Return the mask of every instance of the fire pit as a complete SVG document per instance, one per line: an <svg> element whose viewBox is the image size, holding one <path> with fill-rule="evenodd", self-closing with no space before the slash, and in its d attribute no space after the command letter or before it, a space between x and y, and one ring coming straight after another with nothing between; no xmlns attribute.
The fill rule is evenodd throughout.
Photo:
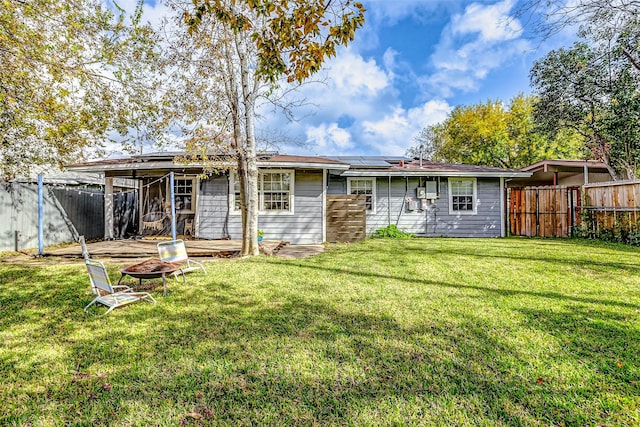
<svg viewBox="0 0 640 427"><path fill-rule="evenodd" d="M130 276L134 278L138 278L141 286L143 279L149 279L162 278L163 288L163 295L166 295L166 275L176 272L182 268L182 263L174 263L162 261L159 259L152 258L140 263L126 267L120 270L121 274L118 285L126 275Z"/></svg>

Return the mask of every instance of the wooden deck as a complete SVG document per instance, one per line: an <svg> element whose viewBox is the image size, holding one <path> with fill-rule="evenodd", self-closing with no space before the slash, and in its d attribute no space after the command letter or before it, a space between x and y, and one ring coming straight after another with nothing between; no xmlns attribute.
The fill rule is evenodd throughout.
<svg viewBox="0 0 640 427"><path fill-rule="evenodd" d="M127 258L158 257L157 244L165 240L146 239L142 240L123 240L101 241L86 244L91 257ZM185 240L187 251L190 257L229 257L239 254L242 243L238 240ZM71 258L82 258L81 244L77 243L66 247L47 251L44 255ZM262 242L264 248L273 252L282 246L283 242L279 240L266 240Z"/></svg>

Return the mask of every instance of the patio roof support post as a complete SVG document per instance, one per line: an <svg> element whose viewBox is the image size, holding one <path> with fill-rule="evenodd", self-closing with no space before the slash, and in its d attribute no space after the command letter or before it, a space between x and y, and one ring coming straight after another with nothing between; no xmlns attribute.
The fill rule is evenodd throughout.
<svg viewBox="0 0 640 427"><path fill-rule="evenodd" d="M144 182L140 179L138 182L138 230L137 234L142 235L143 231L143 215L147 212L144 212L144 195L143 193L145 190Z"/></svg>
<svg viewBox="0 0 640 427"><path fill-rule="evenodd" d="M584 185L585 183L585 185L589 183L589 170L587 165L586 163L583 167Z"/></svg>
<svg viewBox="0 0 640 427"><path fill-rule="evenodd" d="M44 244L43 240L44 220L43 197L43 174L38 174L38 211L38 244L39 256L42 257L44 253Z"/></svg>
<svg viewBox="0 0 640 427"><path fill-rule="evenodd" d="M506 237L506 213L505 196L506 190L504 177L500 177L500 210L501 214L500 229L500 237Z"/></svg>
<svg viewBox="0 0 640 427"><path fill-rule="evenodd" d="M171 226L172 240L176 240L177 236L176 235L176 217L175 200L174 177L174 173L173 171L169 173L170 198L171 212Z"/></svg>
<svg viewBox="0 0 640 427"><path fill-rule="evenodd" d="M114 236L113 229L114 229L113 200L114 187L113 184L113 177L105 177L104 198L104 216L105 220L104 225L104 240L113 240Z"/></svg>
<svg viewBox="0 0 640 427"><path fill-rule="evenodd" d="M327 199L328 182L327 175L328 177L327 169L323 169L322 184L322 243L326 243L327 225L326 214L327 216L327 204L326 197Z"/></svg>

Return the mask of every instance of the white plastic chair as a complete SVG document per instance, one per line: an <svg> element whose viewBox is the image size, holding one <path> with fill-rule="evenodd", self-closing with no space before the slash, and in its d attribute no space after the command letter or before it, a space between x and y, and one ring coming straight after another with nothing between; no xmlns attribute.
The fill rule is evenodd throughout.
<svg viewBox="0 0 640 427"><path fill-rule="evenodd" d="M109 307L104 316L116 308L130 303L145 300L155 303L156 301L149 293L141 292L135 292L127 286L121 285L112 286L106 268L102 262L90 259L85 260L91 283L97 295L84 309L85 313L91 305L99 303Z"/></svg>
<svg viewBox="0 0 640 427"><path fill-rule="evenodd" d="M179 270L173 273L173 274L177 280L179 274L182 274L184 280L184 273L201 269L206 275L206 270L203 264L189 259L186 249L184 241L180 239L173 241L161 242L157 244L158 251L160 260L165 262L180 263L185 263L185 266Z"/></svg>

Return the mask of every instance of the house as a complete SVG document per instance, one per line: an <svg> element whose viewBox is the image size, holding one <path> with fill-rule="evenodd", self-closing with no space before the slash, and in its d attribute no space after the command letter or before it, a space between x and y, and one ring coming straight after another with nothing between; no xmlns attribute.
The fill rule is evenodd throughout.
<svg viewBox="0 0 640 427"><path fill-rule="evenodd" d="M508 181L508 187L543 186L580 186L591 183L606 182L613 181L614 179L606 165L602 162L598 161L570 160L544 160L523 168L520 170L533 173L530 177L518 178Z"/></svg>
<svg viewBox="0 0 640 427"><path fill-rule="evenodd" d="M265 153L259 156L259 228L265 231L265 238L280 239L296 244L327 242L327 199L333 195L365 195L366 234L394 223L402 230L422 236L497 237L505 235L505 179L529 177L529 172L488 167L422 162L404 157L376 156L312 157ZM220 171L202 177L205 164L181 163L175 160L177 153L166 152L69 165L68 169L77 172L103 172L105 177L105 238L113 238L111 203L109 199L115 177L138 180L138 207L140 214L139 234L152 233L169 234L168 203L171 191L167 174L174 171L174 195L178 234L190 234L198 238L217 239L224 238L239 239L241 235L241 215L239 209L239 187L234 173L225 170L232 162L223 160L217 165Z"/></svg>

